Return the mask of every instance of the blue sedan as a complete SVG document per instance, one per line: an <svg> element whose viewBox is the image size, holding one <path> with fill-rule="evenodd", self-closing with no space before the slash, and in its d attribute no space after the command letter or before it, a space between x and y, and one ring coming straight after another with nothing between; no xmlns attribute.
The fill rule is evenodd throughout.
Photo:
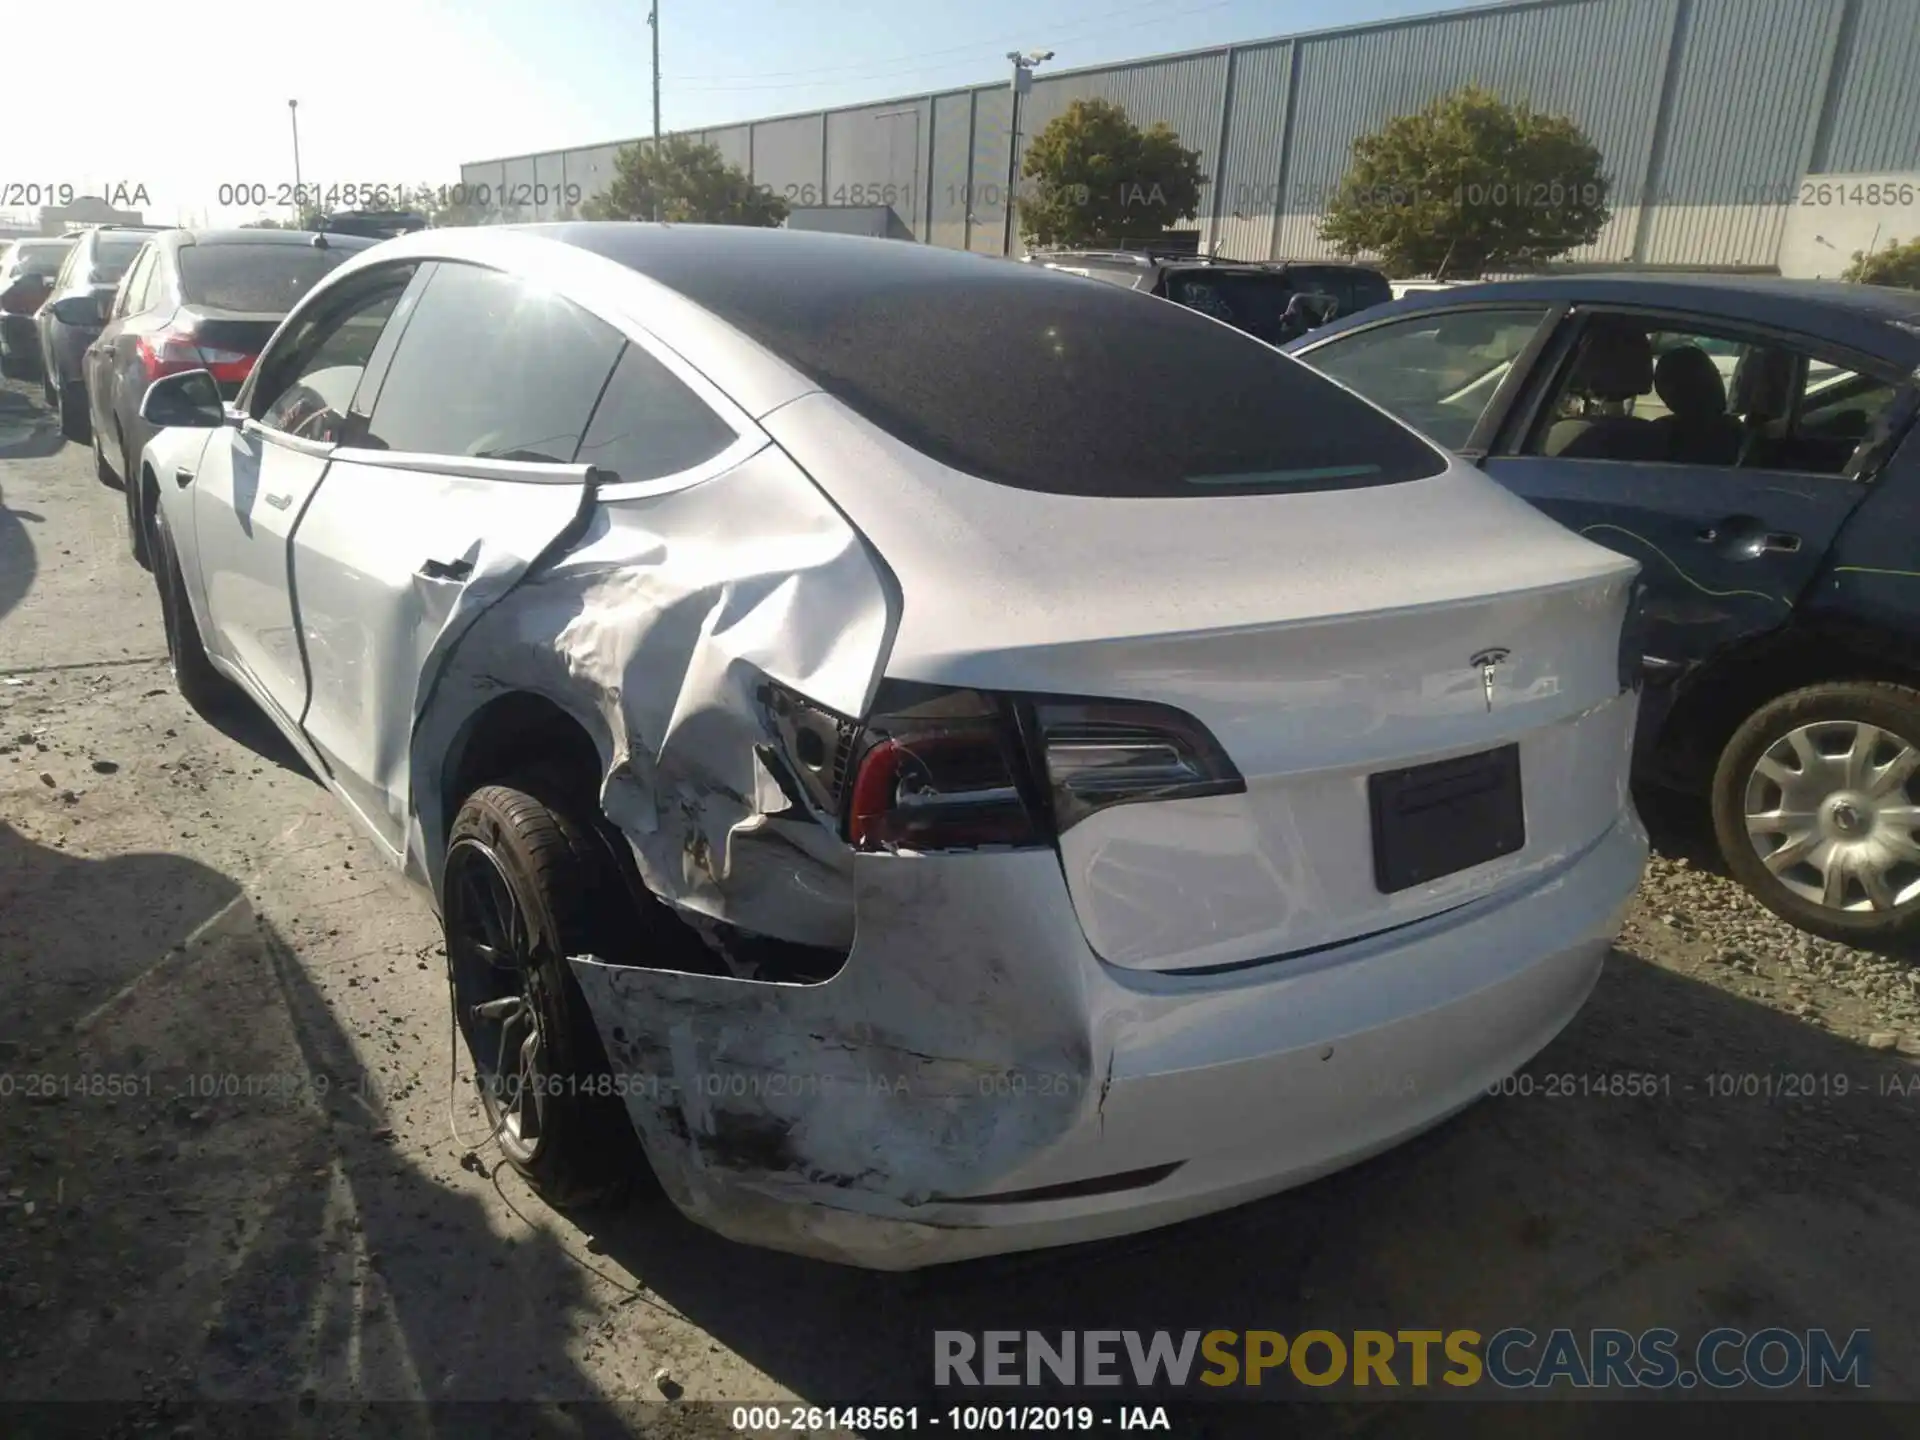
<svg viewBox="0 0 1920 1440"><path fill-rule="evenodd" d="M1645 687L1637 759L1642 777L1710 794L1717 838L1729 870L1776 912L1811 931L1858 946L1920 939L1920 437L1920 293L1752 276L1564 276L1469 286L1411 296L1319 328L1286 349L1431 436L1569 527L1642 562L1639 629Z"/></svg>

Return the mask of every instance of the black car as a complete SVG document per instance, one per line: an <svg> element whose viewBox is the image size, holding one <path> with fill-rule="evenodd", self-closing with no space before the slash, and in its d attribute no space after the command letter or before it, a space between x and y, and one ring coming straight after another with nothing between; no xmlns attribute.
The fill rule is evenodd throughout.
<svg viewBox="0 0 1920 1440"><path fill-rule="evenodd" d="M83 355L103 326L116 289L138 252L159 227L103 226L79 233L60 270L51 293L36 316L42 365L42 383L48 404L57 410L64 437L84 443L88 438Z"/></svg>
<svg viewBox="0 0 1920 1440"><path fill-rule="evenodd" d="M96 475L113 486L138 473L139 456L154 430L139 412L148 385L165 375L199 368L211 372L224 399L233 400L264 345L300 298L343 260L376 242L361 237L253 228L199 231L174 230L151 236L126 274L113 299L104 329L84 353L84 374ZM132 553L146 564L145 519L151 512L151 498L125 486Z"/></svg>
<svg viewBox="0 0 1920 1440"><path fill-rule="evenodd" d="M1026 257L1027 262L1116 284L1168 299L1205 313L1274 344L1286 343L1329 321L1392 300L1390 284L1381 272L1362 265L1319 261L1244 262L1142 250L1077 250L1037 252Z"/></svg>
<svg viewBox="0 0 1920 1440"><path fill-rule="evenodd" d="M1289 351L1414 425L1575 530L1641 561L1644 696L1637 757L1642 778L1709 794L1719 846L1729 870L1774 911L1814 932L1853 944L1920 938L1920 444L1920 293L1872 287L1744 276L1565 276L1476 286L1411 297L1304 338Z"/></svg>
<svg viewBox="0 0 1920 1440"><path fill-rule="evenodd" d="M318 222L318 229L330 235L344 235L375 239L393 238L428 228L429 223L426 217L416 212L393 210L350 210L330 213Z"/></svg>
<svg viewBox="0 0 1920 1440"><path fill-rule="evenodd" d="M51 293L54 279L75 242L72 238L25 238L0 245L0 374L12 379L38 374L39 346L35 314Z"/></svg>

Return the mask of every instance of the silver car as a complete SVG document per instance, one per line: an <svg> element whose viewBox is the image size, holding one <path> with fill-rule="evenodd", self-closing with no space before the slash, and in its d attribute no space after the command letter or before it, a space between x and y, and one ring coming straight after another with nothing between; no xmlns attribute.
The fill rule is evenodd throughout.
<svg viewBox="0 0 1920 1440"><path fill-rule="evenodd" d="M203 707L241 695L265 710L388 858L429 890L443 918L458 1019L503 1153L556 1203L602 1196L648 1168L685 1214L737 1239L890 1269L1138 1230L1274 1192L1381 1150L1463 1108L1543 1047L1583 1004L1641 870L1645 843L1625 785L1636 698L1620 647L1634 564L1576 537L1349 392L1240 332L1181 307L1027 266L890 241L735 228L567 225L426 232L382 244L340 265L280 325L233 405L204 371L162 378L147 393L143 479L158 495L151 541L176 680Z"/></svg>

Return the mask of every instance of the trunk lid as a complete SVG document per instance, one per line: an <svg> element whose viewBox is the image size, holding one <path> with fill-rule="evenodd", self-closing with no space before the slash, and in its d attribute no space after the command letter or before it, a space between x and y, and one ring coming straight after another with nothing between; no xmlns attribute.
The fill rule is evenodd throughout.
<svg viewBox="0 0 1920 1440"><path fill-rule="evenodd" d="M1065 880L1091 947L1113 965L1159 970L1228 965L1349 941L1459 905L1553 868L1600 837L1622 812L1635 696L1620 689L1620 635L1636 565L1564 529L1460 462L1429 478L1362 488L1159 500L1052 495L992 484L949 470L866 425L824 396L806 396L762 422L844 510L896 575L902 603L887 676L988 690L1146 700L1180 708L1205 725L1247 782L1245 793L1108 806L1085 817L1059 837ZM1525 843L1463 869L1389 891L1378 883L1371 776L1517 746Z"/></svg>

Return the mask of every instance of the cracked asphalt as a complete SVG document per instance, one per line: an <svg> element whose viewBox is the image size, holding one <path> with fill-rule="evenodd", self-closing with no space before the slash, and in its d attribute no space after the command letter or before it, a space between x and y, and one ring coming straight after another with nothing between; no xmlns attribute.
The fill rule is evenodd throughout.
<svg viewBox="0 0 1920 1440"><path fill-rule="evenodd" d="M170 686L152 580L127 555L119 494L95 480L87 447L61 444L32 387L10 382L0 400L0 1401L124 1402L98 1433L212 1434L226 1401L278 1406L268 1433L336 1433L348 1406L402 1400L495 1408L380 1410L392 1434L479 1434L481 1416L512 1415L507 1434L595 1434L569 1402L630 1401L609 1423L654 1434L728 1433L727 1401L951 1404L931 1389L934 1329L1532 1327L1871 1329L1873 1396L1912 1400L1920 1390L1920 1220L1913 1188L1920 1155L1920 1009L1909 965L1812 941L1774 920L1706 866L1684 806L1673 817L1632 922L1581 1017L1503 1094L1400 1150L1286 1196L1128 1240L899 1276L865 1274L729 1245L656 1206L561 1216L499 1168L453 1060L439 930L425 902L375 860L340 810L261 720L209 725ZM1345 1391L1291 1412L1293 1429L1367 1435L1407 1429L1406 1411ZM1530 1408L1520 1434L1611 1434L1615 1407Z"/></svg>

